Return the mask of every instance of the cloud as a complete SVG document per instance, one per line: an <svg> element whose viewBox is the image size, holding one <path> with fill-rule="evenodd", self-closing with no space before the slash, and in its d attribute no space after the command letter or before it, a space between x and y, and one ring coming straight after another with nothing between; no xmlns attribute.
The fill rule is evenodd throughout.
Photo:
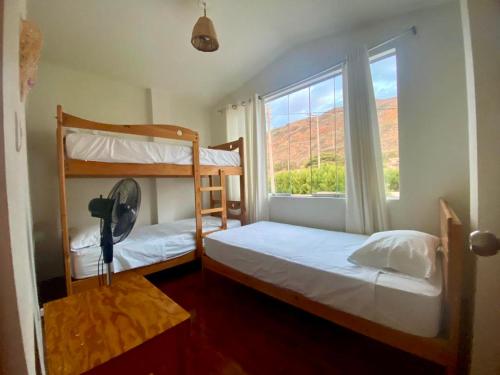
<svg viewBox="0 0 500 375"><path fill-rule="evenodd" d="M318 83L312 86L274 100L266 103L266 109L271 115L271 122L270 127L273 129L281 127L298 120L306 118L312 113L316 114L330 111L334 108L338 108L343 106L343 97L342 76L338 75L327 80ZM397 65L396 56L393 55L370 64L375 96L376 99L385 99L397 96Z"/></svg>
<svg viewBox="0 0 500 375"><path fill-rule="evenodd" d="M397 67L396 56L393 55L375 62L371 64L371 71L375 95L376 99L384 99L397 96Z"/></svg>

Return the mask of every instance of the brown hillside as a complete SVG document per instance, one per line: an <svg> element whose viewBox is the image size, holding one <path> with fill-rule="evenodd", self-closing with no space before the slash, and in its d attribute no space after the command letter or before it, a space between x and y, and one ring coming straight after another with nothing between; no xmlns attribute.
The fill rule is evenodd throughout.
<svg viewBox="0 0 500 375"><path fill-rule="evenodd" d="M287 168L287 164L290 159L290 169L296 169L308 166L312 162L316 166L318 158L322 163L336 161L344 163L344 114L343 109L337 108L320 115L293 122L287 125L273 130L267 135L271 137L272 151L269 155L276 172ZM398 150L397 105L397 98L391 98L377 101L377 105L382 149L386 167L395 167L399 165Z"/></svg>

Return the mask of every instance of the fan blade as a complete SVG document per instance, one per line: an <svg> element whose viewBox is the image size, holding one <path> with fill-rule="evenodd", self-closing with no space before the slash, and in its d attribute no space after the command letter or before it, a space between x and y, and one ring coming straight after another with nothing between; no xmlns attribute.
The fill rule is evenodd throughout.
<svg viewBox="0 0 500 375"><path fill-rule="evenodd" d="M113 207L111 218L112 228L113 242L116 243L126 238L132 229L135 223L139 209L141 200L141 193L139 184L133 179L129 178L118 181L113 188L108 197L114 199L115 203Z"/></svg>
<svg viewBox="0 0 500 375"><path fill-rule="evenodd" d="M132 229L132 227L135 222L135 212L132 210L128 210L120 215L118 220L113 230L113 235L114 237L118 237L122 235L130 229L128 228Z"/></svg>

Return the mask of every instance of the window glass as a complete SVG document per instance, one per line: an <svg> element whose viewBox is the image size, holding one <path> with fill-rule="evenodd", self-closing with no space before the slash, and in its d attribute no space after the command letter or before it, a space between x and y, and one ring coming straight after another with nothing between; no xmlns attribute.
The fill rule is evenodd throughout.
<svg viewBox="0 0 500 375"><path fill-rule="evenodd" d="M345 174L343 136L343 114L342 81L341 72L336 74L322 81L275 99L266 102L266 108L268 139L268 173L270 180L269 186L273 193L305 194L345 194ZM287 107L288 111L285 115L283 109Z"/></svg>
<svg viewBox="0 0 500 375"><path fill-rule="evenodd" d="M384 53L381 57L374 56L370 65L376 102L383 162L386 196L393 198L398 198L400 190L399 163L399 146L398 115L397 73L397 63L395 51L393 50L388 53Z"/></svg>

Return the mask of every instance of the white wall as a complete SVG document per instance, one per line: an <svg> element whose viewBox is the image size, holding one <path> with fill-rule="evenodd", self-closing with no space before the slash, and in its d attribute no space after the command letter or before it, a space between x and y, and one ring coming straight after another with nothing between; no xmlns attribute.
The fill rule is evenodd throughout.
<svg viewBox="0 0 500 375"><path fill-rule="evenodd" d="M438 198L442 196L448 199L461 217L465 218L468 211L468 161L466 153L467 145L466 106L463 48L462 44L459 2L453 2L442 6L412 13L365 28L354 30L341 35L324 37L293 48L269 65L260 73L222 101L216 108L221 108L226 104L248 99L254 93L265 94L303 79L334 65L343 59L350 47L361 44L372 46L393 36L413 25L417 26L419 35L406 37L393 44L397 48L399 95L400 156L401 200L388 203L393 228L413 228L433 233L438 233ZM273 220L340 230L344 229L344 218L345 200L336 198L324 198L272 197L269 214Z"/></svg>
<svg viewBox="0 0 500 375"><path fill-rule="evenodd" d="M151 89L152 117L155 124L167 124L183 126L199 132L200 142L200 146L207 146L211 144L210 123L211 125L210 111L194 98L176 95L163 90ZM163 223L188 218L194 216L194 187L192 178L156 178L156 186L158 210L158 222Z"/></svg>
<svg viewBox="0 0 500 375"><path fill-rule="evenodd" d="M211 139L213 144L221 144L227 141L226 120L224 111L222 107L221 108L217 108L210 111L210 119Z"/></svg>
<svg viewBox="0 0 500 375"><path fill-rule="evenodd" d="M0 178L2 191L0 193L3 209L7 209L0 220L1 229L0 272L0 374L35 374L36 363L35 344L35 331L40 335L40 319L36 301L36 286L34 280L32 248L26 144L26 137L16 138L16 125L18 130L17 134L26 134L24 105L20 100L19 77L19 40L20 20L26 13L25 0L6 0L0 8L3 12L2 50L2 126L3 130L0 134L2 144L0 151L5 157L0 155L0 161L4 164L0 168L0 173L6 174ZM7 207L4 206L6 196Z"/></svg>
<svg viewBox="0 0 500 375"><path fill-rule="evenodd" d="M500 97L500 3L495 0L485 0L481 1L463 0L461 3L464 28L464 39L467 73L467 82L469 117L471 184L471 223L472 229L490 230L500 237L500 109L498 101ZM476 268L476 287L473 330L471 373L485 375L500 374L500 299L500 253L493 257L478 257Z"/></svg>
<svg viewBox="0 0 500 375"><path fill-rule="evenodd" d="M64 111L87 119L112 123L142 124L150 122L149 98L147 89L112 80L96 75L77 71L42 61L39 72L37 84L30 95L27 107L27 118L31 195L33 209L38 280L63 275L62 247L59 217L59 197L56 143L55 133L56 127L55 113L57 104L61 104ZM80 227L97 223L96 219L91 217L88 211L88 201L100 194L107 195L117 179L107 179L88 178L84 179L67 179L69 226ZM156 209L153 179L138 179L141 186L142 199L138 225L153 223L156 219Z"/></svg>

